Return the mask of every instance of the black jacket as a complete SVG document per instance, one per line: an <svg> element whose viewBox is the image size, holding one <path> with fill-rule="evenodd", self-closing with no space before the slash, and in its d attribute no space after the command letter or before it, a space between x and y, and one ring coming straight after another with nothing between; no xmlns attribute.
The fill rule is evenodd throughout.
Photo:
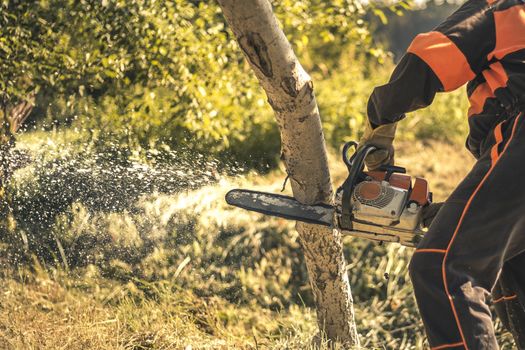
<svg viewBox="0 0 525 350"><path fill-rule="evenodd" d="M468 113L470 130L467 146L472 153L478 157L480 144L504 113L515 113L525 105L525 2L518 0L499 0L493 1L469 0L433 31L417 35L391 76L389 83L375 88L368 102L368 116L373 126L395 122L403 118L406 113L425 107L432 103L436 93L455 90L466 83L470 104Z"/></svg>

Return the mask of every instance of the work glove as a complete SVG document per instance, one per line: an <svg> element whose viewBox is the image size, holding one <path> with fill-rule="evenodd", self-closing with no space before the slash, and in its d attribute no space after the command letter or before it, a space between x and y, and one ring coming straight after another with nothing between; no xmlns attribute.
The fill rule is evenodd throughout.
<svg viewBox="0 0 525 350"><path fill-rule="evenodd" d="M440 203L431 203L431 204L427 206L422 208L422 216L421 218L423 227L428 228L429 228L435 217L438 213L444 203L442 202L438 202Z"/></svg>
<svg viewBox="0 0 525 350"><path fill-rule="evenodd" d="M364 134L359 143L358 150L367 145L373 145L381 148L368 154L365 159L365 163L369 171L372 171L377 169L383 165L394 165L394 153L393 142L395 135L397 123L386 124L378 126L374 129L368 120L367 120Z"/></svg>

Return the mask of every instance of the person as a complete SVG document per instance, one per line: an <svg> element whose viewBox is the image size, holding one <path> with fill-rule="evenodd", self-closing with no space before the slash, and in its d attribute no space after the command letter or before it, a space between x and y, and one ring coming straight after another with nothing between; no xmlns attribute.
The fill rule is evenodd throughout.
<svg viewBox="0 0 525 350"><path fill-rule="evenodd" d="M392 146L397 124L407 113L430 105L438 92L450 92L468 83L466 88L470 103L468 114L469 133L466 146L477 160L470 172L442 205L424 237L414 252L409 269L417 302L431 349L498 349L489 305L490 293L497 313L505 327L511 332L518 347L525 350L525 117L522 112L525 108L525 2L518 0L469 0L434 30L416 37L396 67L388 83L375 88L368 102L368 122L361 144L374 144L383 148L369 155L365 161L370 171L394 160L394 151Z"/></svg>

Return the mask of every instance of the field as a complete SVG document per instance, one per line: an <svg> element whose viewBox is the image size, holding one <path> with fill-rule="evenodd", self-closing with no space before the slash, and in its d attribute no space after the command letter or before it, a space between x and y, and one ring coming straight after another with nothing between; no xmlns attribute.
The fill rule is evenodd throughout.
<svg viewBox="0 0 525 350"><path fill-rule="evenodd" d="M87 192L70 199L71 203L37 232L26 231L26 248L20 248L17 239L4 240L2 279L0 286L0 349L308 349L317 330L314 310L302 256L292 223L230 208L223 201L224 192L234 187L246 187L279 192L284 177L279 170L262 176L252 172L246 175L208 177L205 184L181 188L169 187L171 193L137 191L132 204L120 205L117 210L111 209L122 197L122 185L117 175L103 178L110 194L102 206L89 202ZM356 307L356 317L362 344L367 349L422 349L426 345L407 274L407 264L412 250L394 244L382 246L346 237L346 253ZM422 143L405 142L398 144L397 163L408 167L411 174L424 176L430 181L436 200L443 200L469 169L472 162L470 155L460 147L438 142ZM20 147L33 148L49 156L57 145L30 135L20 141ZM30 227L30 216L51 215L41 206L32 213L18 213L19 227L14 232L22 233ZM57 202L68 190L57 193L42 185L43 205ZM346 173L337 155L331 154L335 183L340 183ZM53 179L82 187L81 171L64 174L71 179ZM28 175L23 172L14 181L21 190L30 191L32 185L24 180ZM89 179L92 188L84 186L84 191L94 191L101 172ZM503 348L511 348L509 334L500 336ZM148 170L142 170L133 177L147 181ZM38 165L25 172L38 173ZM40 181L51 181L40 174Z"/></svg>

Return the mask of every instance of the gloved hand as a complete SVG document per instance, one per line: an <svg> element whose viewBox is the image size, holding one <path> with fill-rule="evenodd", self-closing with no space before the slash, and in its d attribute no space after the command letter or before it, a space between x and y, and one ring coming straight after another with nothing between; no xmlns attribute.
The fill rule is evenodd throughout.
<svg viewBox="0 0 525 350"><path fill-rule="evenodd" d="M382 148L371 153L365 158L365 163L369 171L378 169L380 166L388 164L393 166L394 162L394 153L393 142L395 135L397 123L381 125L373 129L369 121L367 121L364 134L359 143L358 150L367 144L371 144L380 148Z"/></svg>
<svg viewBox="0 0 525 350"><path fill-rule="evenodd" d="M427 228L429 227L443 205L443 201L438 203L432 203L422 209L422 221L423 227Z"/></svg>

